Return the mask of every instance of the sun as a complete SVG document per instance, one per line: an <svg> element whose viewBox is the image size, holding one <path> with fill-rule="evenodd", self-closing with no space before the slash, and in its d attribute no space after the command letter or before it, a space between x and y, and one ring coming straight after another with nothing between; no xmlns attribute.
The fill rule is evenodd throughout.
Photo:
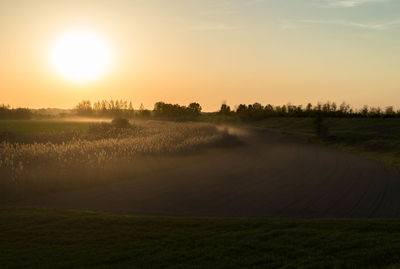
<svg viewBox="0 0 400 269"><path fill-rule="evenodd" d="M94 33L82 30L75 30L63 34L53 45L51 53L51 59L54 69L60 74L69 80L79 82L91 81L99 78L109 70L111 65L111 50L106 42Z"/></svg>

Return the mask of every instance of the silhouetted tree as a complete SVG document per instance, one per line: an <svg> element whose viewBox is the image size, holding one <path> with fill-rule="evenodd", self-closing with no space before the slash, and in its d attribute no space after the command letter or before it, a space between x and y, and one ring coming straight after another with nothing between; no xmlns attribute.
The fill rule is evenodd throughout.
<svg viewBox="0 0 400 269"><path fill-rule="evenodd" d="M201 108L200 104L193 102L192 104L191 102L187 108L187 110L191 116L199 116L202 109L202 106Z"/></svg>
<svg viewBox="0 0 400 269"><path fill-rule="evenodd" d="M91 104L92 103L88 100L84 100L82 101L76 105L75 110L76 111L78 115L84 116L88 116L92 115L93 111Z"/></svg>
<svg viewBox="0 0 400 269"><path fill-rule="evenodd" d="M140 117L144 117L146 118L151 116L151 114L150 110L146 109L143 104L142 102L141 105L140 105L138 114Z"/></svg>
<svg viewBox="0 0 400 269"><path fill-rule="evenodd" d="M231 112L230 106L227 106L226 103L223 103L221 106L219 113L223 115L229 115Z"/></svg>
<svg viewBox="0 0 400 269"><path fill-rule="evenodd" d="M3 105L0 105L0 119L19 119L17 120L24 119L29 119L33 117L33 113L30 109L26 108L12 108L8 105Z"/></svg>

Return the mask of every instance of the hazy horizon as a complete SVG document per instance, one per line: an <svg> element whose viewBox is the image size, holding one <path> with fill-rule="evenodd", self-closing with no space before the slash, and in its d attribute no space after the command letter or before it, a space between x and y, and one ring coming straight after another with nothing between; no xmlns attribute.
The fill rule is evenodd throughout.
<svg viewBox="0 0 400 269"><path fill-rule="evenodd" d="M400 66L399 32L400 20L400 2L391 0L311 0L307 1L285 0L167 1L55 1L43 0L37 1L18 0L0 2L0 76L0 102L15 107L50 108L71 108L82 100L123 99L132 101L136 109L142 102L146 108L153 108L154 102L161 101L186 105L193 101L200 103L205 111L217 111L224 100L232 106L242 103L301 104L334 101L339 104L344 101L358 108L364 105L377 106L400 106L399 92L400 78L396 71ZM69 31L85 31L96 34L106 44L113 58L106 71L91 81L72 81L60 75L50 63L51 53L58 39Z"/></svg>
<svg viewBox="0 0 400 269"><path fill-rule="evenodd" d="M304 109L306 109L307 105L311 103L312 108L316 108L318 104L323 105L327 103L331 104L335 103L338 110L341 104L347 105L350 109L354 109L355 112L359 112L367 106L368 110L379 108L383 111L388 108L391 108L395 111L400 111L400 107L390 105L386 106L372 106L365 104L362 106L354 106L350 103L344 102L337 102L328 100L327 102L307 103L300 104L288 103L277 104L263 103L258 102L248 103L232 104L224 102L221 102L220 106L214 110L207 110L203 109L203 106L207 108L207 104L204 105L200 103L201 108L202 108L201 112L212 113L220 111L222 103L228 106L234 111L241 105L252 105L258 103L263 106L272 105L273 107L292 106L300 106ZM54 107L50 106L46 107L12 106L6 103L0 103L0 106L4 105L9 107L13 109L22 108L26 108L36 110L45 109L65 110L69 110L73 111L80 102L70 107ZM112 100L106 100L80 100L83 101L89 101L93 107L96 102L106 101L110 101ZM147 106L149 107L144 106L144 109L149 110L153 110L154 106L157 102L156 101L153 105ZM140 110L140 108L143 103L137 106L133 106L133 110ZM128 104L133 102L126 100L116 99L112 101L126 101ZM178 103L177 105L182 106L186 106L190 104L186 103ZM159 100L158 102L162 102L168 104L177 104L175 103L170 103ZM193 99L190 103L197 102Z"/></svg>

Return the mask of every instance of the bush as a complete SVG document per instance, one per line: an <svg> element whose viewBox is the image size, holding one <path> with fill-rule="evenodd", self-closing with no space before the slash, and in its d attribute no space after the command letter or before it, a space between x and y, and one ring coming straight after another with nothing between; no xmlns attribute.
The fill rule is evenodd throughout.
<svg viewBox="0 0 400 269"><path fill-rule="evenodd" d="M125 118L120 118L121 117L117 118L114 118L112 121L112 125L117 128L129 128L130 126L129 120Z"/></svg>
<svg viewBox="0 0 400 269"><path fill-rule="evenodd" d="M325 125L323 121L325 121L320 113L318 113L314 121L314 125L316 134L318 138L324 138L328 137L329 131L328 126Z"/></svg>

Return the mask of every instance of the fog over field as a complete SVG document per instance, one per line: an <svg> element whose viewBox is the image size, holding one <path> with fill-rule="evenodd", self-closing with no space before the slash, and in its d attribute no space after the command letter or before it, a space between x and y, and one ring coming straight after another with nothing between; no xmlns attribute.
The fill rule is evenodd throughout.
<svg viewBox="0 0 400 269"><path fill-rule="evenodd" d="M87 209L145 215L230 216L297 217L335 218L398 217L400 213L400 201L397 194L399 173L383 164L356 153L348 153L318 145L314 145L297 137L283 136L269 128L212 124L197 122L146 121L140 120L128 121L90 122L84 118L73 123L78 129L72 131L56 130L51 131L51 127L72 121L46 121L48 131L30 135L16 134L0 144L1 155L2 197L3 203L10 205L57 207L72 209Z"/></svg>
<svg viewBox="0 0 400 269"><path fill-rule="evenodd" d="M263 268L400 268L400 0L149 0L144 1L112 0L0 0L0 268L85 268Z"/></svg>

